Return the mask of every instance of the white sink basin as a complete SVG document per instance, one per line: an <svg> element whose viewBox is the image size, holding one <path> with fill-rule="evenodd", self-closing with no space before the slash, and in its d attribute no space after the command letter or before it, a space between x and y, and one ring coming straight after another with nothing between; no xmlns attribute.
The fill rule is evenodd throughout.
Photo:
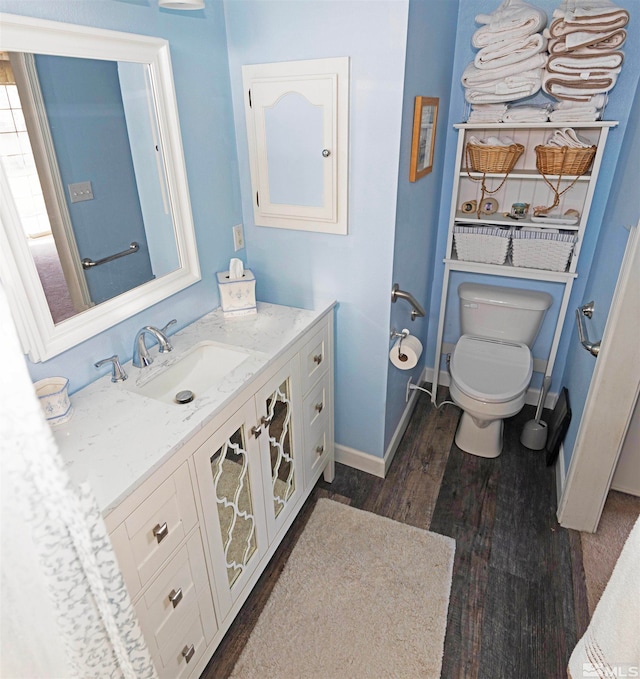
<svg viewBox="0 0 640 679"><path fill-rule="evenodd" d="M133 383L125 383L125 387L141 395L167 403L176 403L175 397L180 392L187 390L193 392L195 398L204 394L249 357L249 352L220 344L205 341L196 345L182 357L163 368L160 368L156 374L141 385Z"/></svg>

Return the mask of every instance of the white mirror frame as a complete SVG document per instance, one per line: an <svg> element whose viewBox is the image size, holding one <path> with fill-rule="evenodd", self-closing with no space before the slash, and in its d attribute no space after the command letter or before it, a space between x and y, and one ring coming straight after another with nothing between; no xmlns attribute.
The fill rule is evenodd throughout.
<svg viewBox="0 0 640 679"><path fill-rule="evenodd" d="M24 350L34 362L44 361L78 344L200 280L200 272L177 109L168 42L163 39L0 13L0 51L22 52L139 63L149 65L154 94L179 258L181 265L179 269L142 285L61 322L54 324L28 245L17 216L11 209L12 200L7 200L5 183L0 180L0 227L0 268L0 279L5 289Z"/></svg>

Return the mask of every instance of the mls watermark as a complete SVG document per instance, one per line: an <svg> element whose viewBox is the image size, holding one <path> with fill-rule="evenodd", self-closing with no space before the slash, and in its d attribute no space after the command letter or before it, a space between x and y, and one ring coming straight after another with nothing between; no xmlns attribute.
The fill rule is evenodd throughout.
<svg viewBox="0 0 640 679"><path fill-rule="evenodd" d="M601 679L640 678L640 665L634 664L617 664L583 663L583 679L592 678Z"/></svg>

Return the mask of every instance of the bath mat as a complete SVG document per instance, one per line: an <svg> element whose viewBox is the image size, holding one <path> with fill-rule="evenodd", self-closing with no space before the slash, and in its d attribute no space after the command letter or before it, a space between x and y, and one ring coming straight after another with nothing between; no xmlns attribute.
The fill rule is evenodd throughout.
<svg viewBox="0 0 640 679"><path fill-rule="evenodd" d="M375 677L419 677L423 679L436 679L440 677L455 548L455 540L326 499L319 499L313 512L270 596L231 675L232 679L321 679L371 679Z"/></svg>

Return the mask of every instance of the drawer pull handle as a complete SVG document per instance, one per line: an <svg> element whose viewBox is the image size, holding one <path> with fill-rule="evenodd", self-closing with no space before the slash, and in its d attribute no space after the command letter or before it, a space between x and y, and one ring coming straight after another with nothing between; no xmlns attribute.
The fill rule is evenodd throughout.
<svg viewBox="0 0 640 679"><path fill-rule="evenodd" d="M174 609L178 606L183 597L183 592L181 588L178 588L178 590L173 589L168 596L169 600L172 604Z"/></svg>
<svg viewBox="0 0 640 679"><path fill-rule="evenodd" d="M315 409L318 413L322 412L323 408L324 407L322 402L320 402L315 404Z"/></svg>
<svg viewBox="0 0 640 679"><path fill-rule="evenodd" d="M162 525L158 524L153 528L153 533L156 538L158 543L160 543L167 537L168 533L168 526L165 521Z"/></svg>
<svg viewBox="0 0 640 679"><path fill-rule="evenodd" d="M185 646L182 651L182 655L185 659L185 660L188 664L192 658L195 652L195 649L193 644L189 645L191 646Z"/></svg>
<svg viewBox="0 0 640 679"><path fill-rule="evenodd" d="M315 450L318 455L322 455L322 454L324 451L324 445L318 445Z"/></svg>
<svg viewBox="0 0 640 679"><path fill-rule="evenodd" d="M272 420L272 417L262 416L260 422L262 427L267 427L271 424Z"/></svg>
<svg viewBox="0 0 640 679"><path fill-rule="evenodd" d="M319 365L322 361L323 360L323 356L322 354L318 354L313 356L313 361L317 364Z"/></svg>
<svg viewBox="0 0 640 679"><path fill-rule="evenodd" d="M256 439L261 435L262 431L261 426L255 426L251 428L251 433Z"/></svg>

